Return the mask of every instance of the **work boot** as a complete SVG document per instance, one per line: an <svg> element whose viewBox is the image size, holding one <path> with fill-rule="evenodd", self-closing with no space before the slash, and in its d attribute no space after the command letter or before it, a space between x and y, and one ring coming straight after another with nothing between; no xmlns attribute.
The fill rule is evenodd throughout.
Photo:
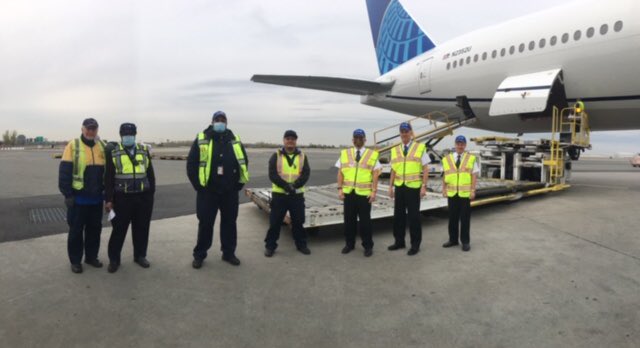
<svg viewBox="0 0 640 348"><path fill-rule="evenodd" d="M108 272L110 273L114 273L118 270L120 265L119 263L115 263L111 262L108 266Z"/></svg>
<svg viewBox="0 0 640 348"><path fill-rule="evenodd" d="M351 252L351 251L355 249L354 248L353 246L348 246L348 245L344 247L341 252L343 254L347 254Z"/></svg>
<svg viewBox="0 0 640 348"><path fill-rule="evenodd" d="M407 255L411 256L416 255L419 251L419 249L417 248L410 248L407 253Z"/></svg>
<svg viewBox="0 0 640 348"><path fill-rule="evenodd" d="M134 262L141 266L143 268L148 268L150 267L150 263L149 262L146 258L142 257L140 257L135 259L134 258Z"/></svg>
<svg viewBox="0 0 640 348"><path fill-rule="evenodd" d="M103 267L103 263L101 261L96 258L97 259L89 260L85 260L85 263L90 265L96 268L101 268Z"/></svg>
<svg viewBox="0 0 640 348"><path fill-rule="evenodd" d="M79 274L83 272L83 268L81 264L71 264L71 271L74 273Z"/></svg>
<svg viewBox="0 0 640 348"><path fill-rule="evenodd" d="M235 266L239 266L241 262L240 261L235 255L223 255L222 258L222 260L230 264Z"/></svg>
<svg viewBox="0 0 640 348"><path fill-rule="evenodd" d="M267 248L266 247L264 254L267 257L272 257L274 255L275 251L275 250Z"/></svg>
<svg viewBox="0 0 640 348"><path fill-rule="evenodd" d="M310 255L311 253L310 249L306 246L302 246L304 247L298 247L297 250L301 253L305 255Z"/></svg>
<svg viewBox="0 0 640 348"><path fill-rule="evenodd" d="M406 247L405 244L393 243L395 244L390 245L388 248L389 251L393 251L401 249L404 249Z"/></svg>
<svg viewBox="0 0 640 348"><path fill-rule="evenodd" d="M201 259L194 259L192 263L192 267L195 269L199 269L201 268L203 264L203 260Z"/></svg>
<svg viewBox="0 0 640 348"><path fill-rule="evenodd" d="M365 257L368 257L372 256L373 252L372 248L367 248L369 249L365 249L364 254Z"/></svg>
<svg viewBox="0 0 640 348"><path fill-rule="evenodd" d="M466 252L470 250L470 244L463 244L462 247L462 251Z"/></svg>
<svg viewBox="0 0 640 348"><path fill-rule="evenodd" d="M441 246L444 248L449 248L455 246L459 245L458 244L456 241L455 243L453 242L449 241L445 243Z"/></svg>

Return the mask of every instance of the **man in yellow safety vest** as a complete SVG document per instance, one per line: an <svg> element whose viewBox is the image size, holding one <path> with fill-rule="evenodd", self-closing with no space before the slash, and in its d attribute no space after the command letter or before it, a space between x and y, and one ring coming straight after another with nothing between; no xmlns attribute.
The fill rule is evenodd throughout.
<svg viewBox="0 0 640 348"><path fill-rule="evenodd" d="M444 174L443 177L443 196L448 198L449 216L449 241L443 244L443 248L448 248L459 244L459 238L462 243L462 251L470 251L470 201L474 200L476 193L477 177L480 172L475 156L465 152L466 146L466 138L461 135L456 137L455 142L455 152L443 158L442 162Z"/></svg>
<svg viewBox="0 0 640 348"><path fill-rule="evenodd" d="M374 150L365 148L366 136L364 130L356 129L353 133L353 140L354 147L342 150L341 155L336 164L339 169L337 179L339 198L344 201L344 230L346 245L342 250L342 254L347 254L355 248L356 233L359 227L365 257L370 257L373 252L372 226L371 219L371 207L376 198L378 179L381 169L378 152Z"/></svg>
<svg viewBox="0 0 640 348"><path fill-rule="evenodd" d="M248 159L240 138L227 128L227 115L222 111L216 111L213 116L212 124L197 136L190 150L187 161L187 175L192 185L197 192L196 210L199 222L197 243L193 251L193 258L192 267L196 269L201 268L208 251L212 244L214 221L219 210L221 215L220 232L222 260L236 266L240 265L240 261L235 254L237 242L237 220L239 205L239 192L249 180Z"/></svg>
<svg viewBox="0 0 640 348"><path fill-rule="evenodd" d="M390 178L389 193L390 197L394 199L394 244L387 248L392 251L405 248L406 221L408 214L409 221L411 246L407 254L411 256L419 252L422 236L422 228L420 218L420 199L426 195L426 187L429 174L428 165L430 161L425 144L413 141L413 131L410 123L405 122L400 125L400 133L401 143L391 150L391 163L392 169Z"/></svg>
<svg viewBox="0 0 640 348"><path fill-rule="evenodd" d="M272 257L278 245L277 242L279 238L281 226L287 212L289 212L290 216L293 236L297 250L303 254L307 255L311 253L307 245L307 236L303 227L305 216L304 186L309 179L310 169L307 156L297 147L297 132L288 129L284 134L283 140L284 144L283 148L277 150L271 157L269 161L269 177L272 183L272 193L270 205L270 225L265 240L265 257Z"/></svg>
<svg viewBox="0 0 640 348"><path fill-rule="evenodd" d="M102 225L104 191L105 145L98 137L98 122L92 118L87 118L82 122L81 136L69 142L65 148L59 168L59 191L64 195L67 208L67 222L69 226L67 249L72 272L77 273L83 273L82 258L84 253L85 263L97 268L102 267L102 263L98 258Z"/></svg>

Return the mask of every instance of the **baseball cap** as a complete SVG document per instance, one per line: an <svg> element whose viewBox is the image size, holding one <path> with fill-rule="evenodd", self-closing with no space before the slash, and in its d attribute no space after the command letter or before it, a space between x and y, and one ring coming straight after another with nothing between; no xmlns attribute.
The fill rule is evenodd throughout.
<svg viewBox="0 0 640 348"><path fill-rule="evenodd" d="M226 113L223 111L216 111L213 115L213 121L214 121L219 118L224 118L226 122L227 118Z"/></svg>
<svg viewBox="0 0 640 348"><path fill-rule="evenodd" d="M99 126L97 121L93 118L86 118L81 125L87 128L98 128Z"/></svg>
<svg viewBox="0 0 640 348"><path fill-rule="evenodd" d="M283 138L292 137L296 139L298 138L297 133L293 130L289 130L285 131Z"/></svg>
<svg viewBox="0 0 640 348"><path fill-rule="evenodd" d="M458 143L458 142L465 143L467 142L465 136L461 135L460 135L455 138L455 142Z"/></svg>
<svg viewBox="0 0 640 348"><path fill-rule="evenodd" d="M353 133L353 137L365 137L366 135L365 136L365 131L361 129L355 129Z"/></svg>
<svg viewBox="0 0 640 348"><path fill-rule="evenodd" d="M399 127L400 131L408 131L412 130L412 128L411 124L407 122L402 122Z"/></svg>
<svg viewBox="0 0 640 348"><path fill-rule="evenodd" d="M137 133L137 128L135 124L131 123L125 123L121 124L119 131L120 136L129 135L136 135Z"/></svg>

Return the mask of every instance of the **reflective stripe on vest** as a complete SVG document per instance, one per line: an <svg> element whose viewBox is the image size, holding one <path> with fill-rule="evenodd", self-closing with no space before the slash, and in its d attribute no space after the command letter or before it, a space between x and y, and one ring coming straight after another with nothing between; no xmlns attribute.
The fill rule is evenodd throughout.
<svg viewBox="0 0 640 348"><path fill-rule="evenodd" d="M206 187L211 176L211 169L213 150L213 139L207 140L204 132L199 133L197 138L200 156L199 157L199 182L202 187ZM249 173L247 167L246 159L242 150L239 136L236 136L235 139L232 143L233 150L240 169L239 178L239 182L243 184L247 183L249 180Z"/></svg>
<svg viewBox="0 0 640 348"><path fill-rule="evenodd" d="M341 150L341 167L340 169L343 175L342 189L345 194L349 194L355 189L355 194L362 196L370 196L372 191L373 179L373 170L378 160L379 152L365 148L359 163L355 161L355 148Z"/></svg>
<svg viewBox="0 0 640 348"><path fill-rule="evenodd" d="M278 150L276 153L277 159L276 166L278 175L286 182L292 184L301 176L304 164L305 155L301 152L296 158L293 163L293 166L290 166L288 162L285 158L286 154ZM272 192L283 193L287 193L284 189L272 183ZM296 193L301 193L305 192L304 187L299 187L301 188L296 189Z"/></svg>
<svg viewBox="0 0 640 348"><path fill-rule="evenodd" d="M468 153L464 153L461 161L460 168L455 167L455 160L453 154L446 156L442 162L444 174L444 179L447 186L447 197L454 197L457 193L459 197L466 198L470 197L471 193L472 179L472 171L476 158L472 155Z"/></svg>
<svg viewBox="0 0 640 348"><path fill-rule="evenodd" d="M75 190L82 190L84 187L84 173L87 165L86 161L86 157L83 145L80 138L76 138L72 143L73 162L72 179L72 188ZM100 147L100 151L104 152L105 143L100 140L95 143Z"/></svg>
<svg viewBox="0 0 640 348"><path fill-rule="evenodd" d="M422 158L426 149L426 145L414 141L409 149L407 156L405 158L403 149L404 145L400 144L391 152L391 164L395 174L394 186L402 186L403 184L410 188L420 188L422 185Z"/></svg>
<svg viewBox="0 0 640 348"><path fill-rule="evenodd" d="M122 144L118 144L118 147L111 151L112 159L115 169L115 183L114 187L116 192L133 193L144 192L150 190L150 184L147 175L147 170L149 166L149 155L147 147L136 143L134 159L133 163L129 154Z"/></svg>

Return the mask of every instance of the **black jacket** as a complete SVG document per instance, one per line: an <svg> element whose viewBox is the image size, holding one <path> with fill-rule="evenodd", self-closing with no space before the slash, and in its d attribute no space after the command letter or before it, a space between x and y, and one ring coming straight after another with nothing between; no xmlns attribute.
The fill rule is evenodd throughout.
<svg viewBox="0 0 640 348"><path fill-rule="evenodd" d="M282 188L284 188L289 184L280 177L277 171L277 159L278 153L274 153L271 157L269 161L269 177L272 183ZM295 189L302 187L306 184L309 179L310 175L310 168L308 158L309 157L305 155L302 172L299 178L292 184ZM294 151L292 156L285 156L285 158L291 166L297 155L298 157L301 153L301 152L297 147ZM284 152L284 149L279 149L278 152Z"/></svg>
<svg viewBox="0 0 640 348"><path fill-rule="evenodd" d="M114 145L110 143L105 149L106 166L105 183L105 202L113 202L113 198L116 193L115 190L115 165L113 164L112 151L114 149ZM149 191L144 191L146 193L154 194L156 187L156 180L153 166L151 158L149 156L149 162L147 170L147 177L149 181Z"/></svg>
<svg viewBox="0 0 640 348"><path fill-rule="evenodd" d="M206 188L216 192L223 192L231 190L240 191L244 185L239 182L240 178L240 168L234 152L232 143L235 139L234 133L228 129L222 133L218 133L214 132L212 126L204 130L205 138L209 140L213 139L213 155L211 167L211 175ZM199 175L200 155L200 149L198 145L198 139L196 138L191 147L188 157L186 166L188 179L196 191L206 189L200 185ZM247 163L247 169L249 163L245 148L241 143L241 148ZM219 176L218 171L218 167L222 167L223 174Z"/></svg>

